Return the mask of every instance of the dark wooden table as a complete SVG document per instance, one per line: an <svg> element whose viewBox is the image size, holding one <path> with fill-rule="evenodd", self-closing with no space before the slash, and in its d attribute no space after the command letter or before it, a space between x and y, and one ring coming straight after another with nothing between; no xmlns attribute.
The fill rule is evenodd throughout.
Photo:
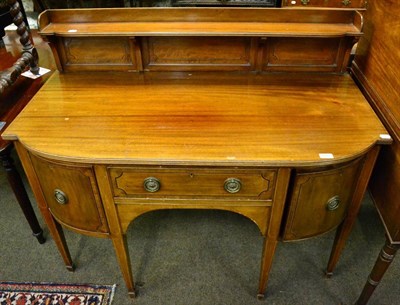
<svg viewBox="0 0 400 305"><path fill-rule="evenodd" d="M24 77L20 77L15 84L0 96L0 120L2 128L0 128L0 135L21 111L45 82L51 73L49 73L35 80ZM39 243L44 243L45 241L42 230L39 224L24 186L21 177L14 164L14 161L10 155L13 148L12 143L4 140L0 136L0 159L6 172L9 183L26 218L32 230L34 236L38 239ZM13 31L7 31L6 35L3 39L4 44L0 46L0 72L12 66L16 60L20 57L22 48L17 33ZM35 45L38 50L42 66L48 68L54 67L54 64L50 49L47 44L38 35L33 29L32 33Z"/></svg>

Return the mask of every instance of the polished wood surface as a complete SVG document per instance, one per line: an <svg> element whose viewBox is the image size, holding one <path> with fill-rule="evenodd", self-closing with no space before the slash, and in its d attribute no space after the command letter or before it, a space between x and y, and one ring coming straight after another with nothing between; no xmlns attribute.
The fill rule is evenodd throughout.
<svg viewBox="0 0 400 305"><path fill-rule="evenodd" d="M116 10L50 11L42 15L40 24L61 26L65 31L75 25L77 16L89 23L103 25L106 11L110 14L109 32L96 31L94 27L80 36L46 33L60 72L56 72L2 136L14 141L46 222L67 267L72 271L73 265L60 224L80 233L111 239L130 295L136 295L130 263L126 235L129 224L141 214L160 209L219 209L241 214L255 222L264 238L258 294L259 299L264 296L277 243L283 232L294 232L292 240L313 236L338 227L328 266L328 273L332 273L352 228L381 145L392 143L386 131L349 75L344 73L351 47L361 34L361 18L358 12L350 10L243 10L221 9L141 10ZM218 40L214 33L230 23L237 24L266 23L285 23L294 30L292 18L296 16L298 21L326 29L322 36L301 32L281 33L273 26L276 37L248 37L248 33L225 31ZM185 33L172 32L170 36L161 36L158 22L169 25L183 21L197 29ZM119 26L134 18L147 25L149 31L147 37L136 37L135 27L129 24L121 35ZM330 219L325 223L297 222L300 216L318 209L321 219ZM331 37L325 26L330 23L338 25L342 30L350 24L356 32L342 32L339 37ZM130 72L117 72L118 60L133 63ZM197 28L201 23L212 23L216 29L205 28L200 38ZM343 201L341 208L331 208L333 197ZM226 72L226 67L236 60L239 64ZM239 65L251 67L250 71L238 71ZM272 73L274 65L287 73ZM90 59L83 49L93 52L95 59ZM304 189L304 179L296 178L309 176L309 183ZM94 48L110 41L107 48ZM297 73L303 69L313 73ZM266 65L264 59L274 60Z"/></svg>
<svg viewBox="0 0 400 305"><path fill-rule="evenodd" d="M381 137L386 131L366 102L350 77L346 75L271 75L208 73L165 73L135 74L115 73L111 74L89 73L60 74L56 72L2 136L9 140L18 140L38 154L60 160L80 162L111 163L181 164L186 162L202 165L257 165L306 166L331 164L361 155L375 144L391 142ZM333 153L333 159L321 159L320 153Z"/></svg>
<svg viewBox="0 0 400 305"><path fill-rule="evenodd" d="M370 185L372 195L386 231L386 243L382 251L394 255L400 244L400 122L399 92L400 82L400 72L397 65L400 60L399 44L400 32L398 25L398 16L400 12L400 4L396 1L382 1L369 1L369 7L365 15L365 35L360 41L352 68L352 72L366 95L393 138L394 142L392 146L382 149L382 153L378 160ZM357 305L366 304L383 276L392 259L388 259L384 257L379 258L359 299ZM378 291L376 297L379 303Z"/></svg>
<svg viewBox="0 0 400 305"><path fill-rule="evenodd" d="M116 36L172 36L201 36L209 34L217 36L256 36L260 35L267 36L296 36L301 35L314 37L317 36L324 36L339 37L349 35L360 35L360 29L350 22L342 23L327 23L317 27L316 28L315 23L306 23L294 22L288 24L282 21L272 22L210 22L202 21L194 23L188 21L154 22L138 21L136 22L116 22L112 25L116 32L110 30L109 23L70 23L66 24L60 23L51 23L41 30L42 35L60 35L74 37L92 34L103 36L115 35Z"/></svg>
<svg viewBox="0 0 400 305"><path fill-rule="evenodd" d="M82 71L221 71L303 71L344 73L347 67L351 49L361 35L362 17L359 11L333 9L329 10L271 9L247 8L243 9L227 8L140 8L123 10L119 9L85 10L49 10L40 15L39 20L42 35L47 37L57 59L58 69L65 72Z"/></svg>

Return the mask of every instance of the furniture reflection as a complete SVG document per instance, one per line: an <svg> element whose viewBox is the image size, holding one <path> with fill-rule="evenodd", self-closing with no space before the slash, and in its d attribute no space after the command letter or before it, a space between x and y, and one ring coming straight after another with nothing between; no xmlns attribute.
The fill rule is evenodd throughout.
<svg viewBox="0 0 400 305"><path fill-rule="evenodd" d="M365 36L360 41L352 68L352 72L359 83L363 91L393 138L393 145L384 148L382 154L379 159L370 184L371 193L386 231L386 242L381 251L365 286L356 304L361 305L366 304L388 268L400 246L400 124L399 100L400 76L398 65L400 61L399 45L400 31L398 24L398 16L400 12L400 3L395 1L388 5L380 1L370 1L368 10L365 15ZM374 300L380 300L377 292Z"/></svg>
<svg viewBox="0 0 400 305"><path fill-rule="evenodd" d="M83 234L111 239L130 297L136 294L131 269L126 237L129 224L143 213L161 209L219 209L242 214L256 224L264 238L258 294L261 299L264 295L278 240L293 241L311 237L338 228L328 264L327 275L332 274L355 220L370 176L381 146L392 143L386 131L351 78L346 72L351 49L362 34L362 17L357 10L217 8L128 8L124 9L68 10L50 10L42 14L39 21L41 33L50 43L58 69L2 136L14 142L43 216L68 269L75 269L61 227Z"/></svg>
<svg viewBox="0 0 400 305"><path fill-rule="evenodd" d="M0 74L0 133L2 133L7 125L9 125L30 99L29 92L32 94L32 89L36 87L36 92L39 88L38 85L31 85L29 81L18 81L19 75L24 71L26 67L29 67L33 73L37 73L38 69L37 63L38 59L36 51L31 42L31 38L22 14L21 7L17 1L9 1L10 7L3 6L7 9L9 16L18 28L18 32L21 36L20 41L23 48L23 53L17 58L8 53L4 47L0 47L0 55L2 60L0 64L0 69L4 69ZM14 164L14 161L10 155L13 147L13 142L0 139L0 159L7 175L8 180L19 204L29 224L34 235L41 244L45 242L42 229L39 224L20 176Z"/></svg>

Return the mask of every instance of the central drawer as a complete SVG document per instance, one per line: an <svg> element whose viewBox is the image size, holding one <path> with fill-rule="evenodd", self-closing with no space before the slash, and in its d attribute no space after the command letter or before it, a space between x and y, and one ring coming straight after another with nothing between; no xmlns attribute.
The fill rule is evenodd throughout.
<svg viewBox="0 0 400 305"><path fill-rule="evenodd" d="M276 170L238 169L229 169L167 168L109 167L109 173L115 197L154 198L169 198L218 199L268 200L273 198L272 197L276 176Z"/></svg>

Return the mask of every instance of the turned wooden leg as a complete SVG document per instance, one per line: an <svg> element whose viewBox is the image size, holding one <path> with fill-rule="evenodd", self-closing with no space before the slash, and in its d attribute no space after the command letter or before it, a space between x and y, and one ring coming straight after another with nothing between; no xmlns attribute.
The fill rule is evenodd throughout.
<svg viewBox="0 0 400 305"><path fill-rule="evenodd" d="M10 154L12 146L10 143L4 150L0 152L0 159L4 168L6 172L8 181L25 216L27 220L32 231L33 236L35 236L40 244L44 244L45 240L43 235L43 231L39 224L25 188L23 184L22 180L17 170L14 165L14 162Z"/></svg>
<svg viewBox="0 0 400 305"><path fill-rule="evenodd" d="M381 280L394 258L397 251L400 247L400 245L392 245L389 239L390 238L386 238L386 242L382 249L370 274L362 292L355 304L356 305L365 305L369 300L376 287L377 287Z"/></svg>
<svg viewBox="0 0 400 305"><path fill-rule="evenodd" d="M360 172L360 176L357 183L351 202L348 209L347 216L337 230L334 242L328 264L326 274L328 277L332 276L335 267L338 261L342 251L349 236L353 227L363 199L375 162L379 153L380 147L376 145L373 149L368 152Z"/></svg>

